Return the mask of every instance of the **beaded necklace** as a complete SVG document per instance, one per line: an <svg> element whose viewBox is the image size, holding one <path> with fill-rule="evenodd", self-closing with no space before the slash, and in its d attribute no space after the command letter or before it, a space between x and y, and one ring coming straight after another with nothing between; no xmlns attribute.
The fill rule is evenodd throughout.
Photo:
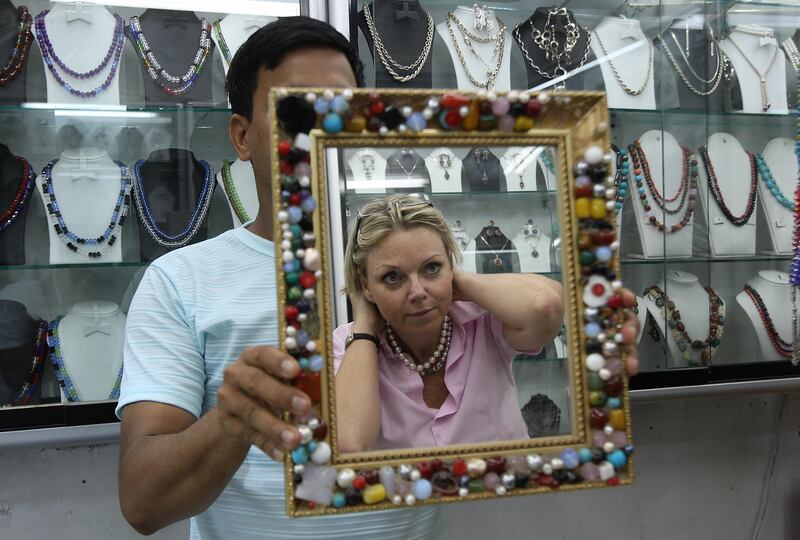
<svg viewBox="0 0 800 540"><path fill-rule="evenodd" d="M792 328L793 352L791 360L793 365L800 365L800 318L798 314L797 299L800 286L800 172L799 173L794 194L794 209L793 240L792 245L794 253L791 267L790 282L791 286L790 295L792 306ZM796 106L795 113L796 117L795 134L800 133L800 70L800 53L795 54L797 47L791 37L783 42L787 51L791 49L790 59L796 73ZM800 136L795 135L795 152L798 163L798 170L800 170Z"/></svg>
<svg viewBox="0 0 800 540"><path fill-rule="evenodd" d="M612 144L612 149L616 155L616 169L614 181L614 185L616 192L615 211L618 216L623 208L624 199L627 194L629 187L628 176L629 178L629 157L627 152L624 148L620 148Z"/></svg>
<svg viewBox="0 0 800 540"><path fill-rule="evenodd" d="M699 148L700 155L703 160L710 191L712 196L720 209L729 221L736 226L741 226L747 223L750 219L754 210L757 190L757 170L755 157L752 152L746 151L751 164L751 175L750 190L746 207L744 212L738 216L734 216L728 207L725 202L712 164L708 152L707 147L704 146Z"/></svg>
<svg viewBox="0 0 800 540"><path fill-rule="evenodd" d="M783 340L778 333L770 316L765 303L757 291L751 286L746 284L744 290L753 302L758 312L771 343L780 356L787 359L791 358L793 349L792 343Z"/></svg>
<svg viewBox="0 0 800 540"><path fill-rule="evenodd" d="M241 201L232 178L230 167L231 163L227 160L223 160L222 172L223 184L227 196L237 218L242 223L246 223L250 221L250 217Z"/></svg>
<svg viewBox="0 0 800 540"><path fill-rule="evenodd" d="M171 74L160 63L151 49L142 28L139 17L133 16L130 20L130 30L140 56L151 79L166 93L173 96L183 94L192 86L203 67L211 46L210 34L211 26L205 18L201 19L201 28L198 49L191 64L184 75L179 77Z"/></svg>
<svg viewBox="0 0 800 540"><path fill-rule="evenodd" d="M141 174L141 168L145 161L140 159L134 166L133 183L134 200L143 225L150 236L158 245L168 248L177 248L188 244L198 231L204 220L210 206L215 185L213 181L213 172L211 166L204 160L198 160L204 170L204 176L201 191L190 218L184 230L174 235L170 235L165 232L157 225L151 212L147 196L145 192Z"/></svg>
<svg viewBox="0 0 800 540"><path fill-rule="evenodd" d="M44 61L52 75L61 86L71 94L78 97L87 98L94 97L108 88L116 74L125 39L124 32L124 20L118 15L114 13L115 25L111 43L104 58L96 67L84 72L79 72L67 66L56 53L47 31L45 19L50 10L44 10L35 17L35 26L36 38L39 44ZM111 68L108 75L102 84L91 90L86 91L77 89L63 79L57 68L61 68L66 74L75 79L83 80L96 76L111 62Z"/></svg>
<svg viewBox="0 0 800 540"><path fill-rule="evenodd" d="M398 343L396 337L388 323L386 329L387 339L395 356L400 359L407 368L422 375L427 375L435 373L443 367L446 361L449 350L451 340L452 324L449 314L445 314L441 327L440 336L436 349L426 362L417 365L408 353L404 352Z"/></svg>
<svg viewBox="0 0 800 540"><path fill-rule="evenodd" d="M115 161L120 170L120 189L108 225L100 236L86 238L78 236L68 228L63 218L57 198L52 178L52 169L58 163L59 159L53 159L44 168L42 172L43 181L42 186L42 192L45 199L47 211L55 222L53 227L61 241L71 250L76 253L85 253L91 258L98 258L117 241L119 232L128 213L130 201L131 179L129 170L123 163Z"/></svg>
<svg viewBox="0 0 800 540"><path fill-rule="evenodd" d="M69 402L75 402L82 401L72 378L67 369L62 353L59 332L59 325L64 316L60 316L49 324L47 335L47 343L49 347L50 357L53 364L58 382ZM123 366L120 367L117 377L108 397L109 401L118 399L123 371Z"/></svg>
<svg viewBox="0 0 800 540"><path fill-rule="evenodd" d="M683 155L681 179L679 186L674 196L669 199L660 193L656 184L653 180L646 155L639 141L638 140L629 146L629 150L634 157L637 177L642 174L650 194L657 206L663 210L667 214L674 215L680 212L686 201L688 192L686 188L687 184L688 162L687 155L688 149L681 147ZM680 197L680 201L678 207L671 209L667 207L667 203L671 203L677 201Z"/></svg>
<svg viewBox="0 0 800 540"><path fill-rule="evenodd" d="M0 233L7 228L19 217L28 201L33 190L34 180L34 176L33 169L29 162L20 156L16 156L16 160L22 165L22 175L21 180L14 197L8 208L0 214Z"/></svg>
<svg viewBox="0 0 800 540"><path fill-rule="evenodd" d="M771 171L765 159L761 153L755 155L755 157L759 174L770 192L781 205L794 212L795 208L794 203L784 195L780 188L777 184Z"/></svg>
<svg viewBox="0 0 800 540"><path fill-rule="evenodd" d="M692 339L686 331L685 325L681 319L680 311L676 307L675 303L667 297L666 293L657 286L651 286L644 293L664 312L665 320L672 336L684 359L691 364L695 362L692 357L692 351L701 351L701 361L703 365L708 365L721 341L725 319L725 307L717 293L709 287L705 287L709 301L709 314L710 324L709 335L704 341Z"/></svg>
<svg viewBox="0 0 800 540"><path fill-rule="evenodd" d="M232 60L232 55L223 34L221 27L219 19L212 23L212 27L215 35L224 60L229 67Z"/></svg>
<svg viewBox="0 0 800 540"><path fill-rule="evenodd" d="M46 321L39 321L35 335L34 348L30 372L22 387L15 397L5 404L0 405L0 408L15 406L22 406L28 404L35 391L39 386L48 352L47 334L48 324Z"/></svg>
<svg viewBox="0 0 800 540"><path fill-rule="evenodd" d="M33 38L31 30L32 23L32 19L28 9L24 6L17 7L18 21L18 33L17 38L6 63L0 72L0 86L3 86L15 79L20 72L26 60L30 44Z"/></svg>

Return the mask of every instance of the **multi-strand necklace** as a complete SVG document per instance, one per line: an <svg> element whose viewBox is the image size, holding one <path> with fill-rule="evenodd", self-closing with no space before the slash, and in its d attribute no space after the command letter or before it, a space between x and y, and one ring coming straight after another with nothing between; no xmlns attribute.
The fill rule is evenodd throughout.
<svg viewBox="0 0 800 540"><path fill-rule="evenodd" d="M489 90L493 89L503 61L506 25L499 18L495 17L498 23L498 32L494 35L489 34L485 36L478 35L470 31L456 15L453 9L446 16L446 24L455 50L460 63L469 80L477 87ZM471 53L485 68L485 81L480 77L476 77L469 69L467 62L459 45L453 25L458 28L465 46ZM482 44L495 43L489 61L484 60L475 49L473 42ZM487 33L492 26L488 24Z"/></svg>
<svg viewBox="0 0 800 540"><path fill-rule="evenodd" d="M760 153L755 155L755 157L759 174L770 192L780 204L789 210L794 211L795 207L794 202L785 196L778 185L762 153Z"/></svg>
<svg viewBox="0 0 800 540"><path fill-rule="evenodd" d="M781 338L775 326L764 302L759 293L752 287L746 284L744 290L752 301L756 308L761 319L770 341L778 354L782 357L788 359L792 357L793 346L791 342L786 341Z"/></svg>
<svg viewBox="0 0 800 540"><path fill-rule="evenodd" d="M201 71L207 58L211 45L210 33L211 27L205 18L201 19L201 26L198 49L195 54L191 64L183 75L179 77L168 72L160 63L152 50L142 29L139 17L133 16L130 20L130 29L139 54L151 79L166 93L173 96L182 94L189 90Z"/></svg>
<svg viewBox="0 0 800 540"><path fill-rule="evenodd" d="M47 337L48 323L45 321L39 321L36 330L31 367L28 375L23 385L17 394L5 404L0 404L0 408L15 406L23 406L29 403L30 400L38 388L40 383L48 353L48 346Z"/></svg>
<svg viewBox="0 0 800 540"><path fill-rule="evenodd" d="M613 62L598 33L595 29L593 32L596 40L600 48L611 71L618 83L627 94L634 96L642 94L647 87L651 77L653 68L653 45L649 40L644 39L648 49L647 71L643 82L641 86L637 88L632 88L625 83Z"/></svg>
<svg viewBox="0 0 800 540"><path fill-rule="evenodd" d="M59 84L72 95L83 98L92 98L106 90L110 85L116 74L125 40L124 31L124 20L118 15L114 13L115 24L112 39L106 54L99 64L90 70L81 72L75 70L66 65L56 53L47 31L45 18L49 11L45 10L38 14L35 19L35 28L36 36L44 61L50 72ZM56 68L61 68L70 78L82 80L96 76L111 63L110 71L103 83L91 90L79 90L65 80Z"/></svg>
<svg viewBox="0 0 800 540"><path fill-rule="evenodd" d="M215 37L217 38L217 42L222 53L223 59L226 65L230 66L232 59L232 55L222 32L220 21L219 19L212 23L212 26Z"/></svg>
<svg viewBox="0 0 800 540"><path fill-rule="evenodd" d="M706 146L699 147L699 152L704 164L710 192L715 201L722 212L731 223L737 226L745 225L750 219L755 207L757 188L757 173L756 160L754 156L751 152L747 151L747 155L751 166L751 174L750 189L747 204L743 213L737 216L733 214L725 202L717 177Z"/></svg>
<svg viewBox="0 0 800 540"><path fill-rule="evenodd" d="M775 64L778 56L779 48L776 43L774 53L770 62L766 70L762 73L745 54L733 38L733 36L729 34L728 40L750 67L754 73L758 76L760 85L762 105L762 111L765 112L771 108L771 103L769 102L767 90L767 77Z"/></svg>
<svg viewBox="0 0 800 540"><path fill-rule="evenodd" d="M3 86L15 79L21 71L26 60L30 44L33 38L31 30L32 22L32 18L26 6L20 6L17 8L18 30L17 38L6 63L0 71L0 86Z"/></svg>
<svg viewBox="0 0 800 540"><path fill-rule="evenodd" d="M242 223L248 223L251 219L244 206L239 196L234 183L230 169L232 164L227 160L223 160L222 171L223 186L226 194L237 218Z"/></svg>
<svg viewBox="0 0 800 540"><path fill-rule="evenodd" d="M702 88L708 88L708 90L701 90L696 88L689 79L674 57L665 39L661 39L661 46L673 68L690 91L699 96L709 96L716 90L722 78L724 70L724 64L727 60L723 56L716 42L713 38L710 41L710 56L716 58L716 67L714 73L710 79L706 79L698 74L692 66L687 55L680 46L678 40L673 32L669 30L669 34L690 73L702 84Z"/></svg>
<svg viewBox="0 0 800 540"><path fill-rule="evenodd" d="M628 150L633 163L634 171L634 179L637 189L639 199L648 218L648 222L660 231L668 233L676 233L683 229L690 221L696 206L697 179L698 173L696 160L692 158L692 153L688 148L681 146L683 157L683 166L681 184L675 196L668 199L664 198L658 190L651 176L648 161L638 141L634 144L628 146ZM658 207L668 214L675 215L685 208L683 215L679 223L669 226L658 221L648 200L647 191L649 191L652 199ZM674 201L680 197L680 202L677 208L668 209L665 203ZM688 186L686 181L688 175Z"/></svg>
<svg viewBox="0 0 800 540"><path fill-rule="evenodd" d="M69 229L63 217L57 198L52 176L52 170L59 160L55 158L44 167L42 173L43 181L41 190L45 199L47 211L53 221L53 227L58 236L68 249L76 253L84 253L91 258L98 258L115 244L129 210L131 179L128 167L120 162L115 162L120 170L120 188L108 224L102 234L95 237L80 237Z"/></svg>
<svg viewBox="0 0 800 540"><path fill-rule="evenodd" d="M47 334L47 343L49 347L50 356L54 366L57 379L61 388L69 402L77 402L81 400L78 390L68 370L62 354L59 332L59 327L61 320L65 317L61 316L50 322ZM108 400L115 400L119 398L120 387L123 371L123 366L121 366L114 384L108 396Z"/></svg>
<svg viewBox="0 0 800 540"><path fill-rule="evenodd" d="M364 16L366 20L369 32L373 40L375 50L385 69L396 81L403 83L407 82L415 78L421 71L431 51L435 27L433 19L428 11L424 11L427 18L427 28L426 39L421 52L417 58L412 64L406 65L401 64L394 59L389 53L379 35L377 31L374 19L369 8L369 4L365 4L363 8ZM401 72L409 72L404 74Z"/></svg>
<svg viewBox="0 0 800 540"><path fill-rule="evenodd" d="M614 185L616 192L615 211L618 216L623 208L624 199L627 194L629 186L628 177L629 179L629 157L627 152L624 148L620 148L612 144L612 149L616 155L616 168L614 181Z"/></svg>
<svg viewBox="0 0 800 540"><path fill-rule="evenodd" d="M34 182L34 176L33 169L29 162L20 156L15 156L22 169L22 173L20 183L12 200L8 207L0 214L0 233L6 229L19 217L28 201L33 190Z"/></svg>
<svg viewBox="0 0 800 540"><path fill-rule="evenodd" d="M725 318L725 307L716 291L709 287L705 287L709 302L709 336L704 340L692 339L686 330L685 325L681 318L680 312L673 301L669 299L664 291L657 286L651 286L644 292L660 309L664 310L666 324L678 348L686 361L693 362L692 351L701 352L701 359L702 365L708 365L713 357L722 337Z"/></svg>
<svg viewBox="0 0 800 540"><path fill-rule="evenodd" d="M579 63L571 69L576 69L584 65L587 59L590 46L591 35L579 26L566 8L553 8L548 9L547 17L541 30L535 27L534 18L528 20L531 38L533 42L544 54L547 61L555 63L552 73L546 71L536 64L529 52L521 35L520 25L514 29L513 34L523 53L529 65L543 77L551 79L565 75L568 71L567 66L572 65L572 54L580 39L581 32L586 33L587 41L585 51ZM552 17L564 17L565 23L557 27L552 21ZM565 34L564 43L560 43L555 36L559 33Z"/></svg>
<svg viewBox="0 0 800 540"><path fill-rule="evenodd" d="M424 363L415 363L411 355L402 350L390 325L386 326L387 339L394 354L408 369L421 375L427 375L432 374L438 371L445 365L450 346L452 330L452 323L449 314L445 314L440 331L440 336L434 352Z"/></svg>
<svg viewBox="0 0 800 540"><path fill-rule="evenodd" d="M791 360L793 365L800 365L800 318L798 312L798 288L800 288L800 172L799 172L794 193L794 215L792 248L794 253L791 267L790 282L790 297L792 305L792 328L793 350ZM800 134L800 52L791 36L790 37L783 42L784 48L795 71L796 77L796 85L795 132ZM800 137L795 137L795 152L798 165L798 172L800 169Z"/></svg>
<svg viewBox="0 0 800 540"><path fill-rule="evenodd" d="M199 161L204 171L204 176L201 191L186 227L180 232L174 235L167 234L156 222L152 214L146 193L145 193L141 170L144 160L138 160L134 166L133 183L134 200L143 225L154 242L165 248L174 248L181 247L189 243L199 230L209 209L214 190L213 171L210 165L204 160Z"/></svg>

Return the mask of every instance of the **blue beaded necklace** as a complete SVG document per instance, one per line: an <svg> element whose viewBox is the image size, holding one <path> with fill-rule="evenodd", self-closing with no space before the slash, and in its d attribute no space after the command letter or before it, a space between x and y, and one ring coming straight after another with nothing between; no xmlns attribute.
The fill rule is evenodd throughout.
<svg viewBox="0 0 800 540"><path fill-rule="evenodd" d="M118 238L119 231L124 223L129 208L131 181L129 170L123 163L115 161L120 170L120 190L108 225L102 234L94 238L83 238L70 231L65 222L61 213L52 179L52 170L59 160L54 158L42 171L43 182L42 189L48 213L55 222L53 227L59 237L71 251L78 253L85 253L92 258L98 258L105 251L115 244Z"/></svg>
<svg viewBox="0 0 800 540"><path fill-rule="evenodd" d="M79 394L68 371L62 355L59 333L59 324L64 317L60 316L48 324L47 343L49 347L50 357L55 369L56 376L61 387L69 402L74 402L81 401ZM109 400L118 400L123 370L121 365L116 380L108 397Z"/></svg>
<svg viewBox="0 0 800 540"><path fill-rule="evenodd" d="M48 343L47 339L48 323L45 321L39 321L35 337L33 356L31 365L31 369L27 379L20 390L15 397L5 404L0 404L0 408L4 407L19 406L27 405L40 384L46 358L48 351Z"/></svg>
<svg viewBox="0 0 800 540"><path fill-rule="evenodd" d="M204 170L204 175L202 188L189 221L184 230L175 235L170 235L165 232L157 225L151 212L148 200L144 188L141 173L141 168L145 161L140 159L134 166L133 183L134 200L143 224L148 233L155 242L162 247L171 248L181 247L189 243L198 231L209 209L215 185L212 167L204 160L198 160Z"/></svg>
<svg viewBox="0 0 800 540"><path fill-rule="evenodd" d="M756 154L756 160L759 173L766 186L778 202L789 210L794 211L795 207L794 202L787 198L782 192L780 188L777 184L771 171L763 155L759 153L760 154Z"/></svg>

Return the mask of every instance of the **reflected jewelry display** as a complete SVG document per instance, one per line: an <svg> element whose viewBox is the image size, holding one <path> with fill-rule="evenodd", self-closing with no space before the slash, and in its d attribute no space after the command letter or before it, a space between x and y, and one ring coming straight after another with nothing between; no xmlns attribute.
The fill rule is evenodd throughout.
<svg viewBox="0 0 800 540"><path fill-rule="evenodd" d="M758 292L752 287L746 284L744 290L750 298L755 306L761 319L762 323L770 341L778 354L782 357L787 359L791 358L793 349L792 343L782 339L775 327L771 317L763 300Z"/></svg>
<svg viewBox="0 0 800 540"><path fill-rule="evenodd" d="M450 176L449 170L452 165L452 155L445 153L441 153L443 154L439 154L437 160L439 167L443 169L444 173L445 180L449 180Z"/></svg>
<svg viewBox="0 0 800 540"><path fill-rule="evenodd" d="M707 90L699 90L691 83L671 52L666 40L660 40L662 48L666 54L672 66L688 89L695 94L701 96L707 96L712 94L717 88L722 78L723 70L723 63L728 61L721 53L715 55L715 50L718 50L718 44L712 39L710 42L710 57L716 57L716 66L714 74L711 78L707 80L696 73L689 60L689 55L684 53L680 47L673 31L669 31L670 35L691 74L702 83L704 88L711 83L711 88Z"/></svg>
<svg viewBox="0 0 800 540"><path fill-rule="evenodd" d="M759 174L770 192L780 204L789 210L794 211L795 207L794 203L784 195L780 188L777 184L771 171L765 159L761 153L755 155L755 157Z"/></svg>
<svg viewBox="0 0 800 540"><path fill-rule="evenodd" d="M616 191L615 208L616 215L619 215L623 207L624 201L629 188L629 159L627 151L612 144L611 146L616 155L616 168L614 180L614 186Z"/></svg>
<svg viewBox="0 0 800 540"><path fill-rule="evenodd" d="M0 87L14 80L21 70L27 58L30 44L33 38L31 30L32 24L32 18L26 6L21 5L17 8L18 26L18 31L17 38L6 63L0 71Z"/></svg>
<svg viewBox="0 0 800 540"><path fill-rule="evenodd" d="M465 250L472 238L467 234L466 230L462 227L462 223L460 220L456 220L455 225L451 230L455 239L459 242L459 245L462 252Z"/></svg>
<svg viewBox="0 0 800 540"><path fill-rule="evenodd" d="M631 88L625 83L609 55L598 33L594 30L593 33L600 48L611 71L618 83L627 94L637 96L644 92L650 80L653 69L653 45L648 39L644 39L648 49L647 69L644 81L640 87L636 89Z"/></svg>
<svg viewBox="0 0 800 540"><path fill-rule="evenodd" d="M737 226L741 226L747 223L751 217L755 207L757 188L757 171L756 160L752 152L746 151L751 167L751 174L750 189L746 207L743 213L738 216L734 216L726 204L720 188L718 180L706 146L698 148L699 153L704 164L710 192L713 198L722 212L731 223Z"/></svg>
<svg viewBox="0 0 800 540"><path fill-rule="evenodd" d="M221 27L219 19L212 23L212 27L224 60L226 65L230 66L232 55L223 34Z"/></svg>
<svg viewBox="0 0 800 540"><path fill-rule="evenodd" d="M421 375L427 375L432 374L438 371L445 365L450 346L452 329L452 323L449 314L445 314L441 328L439 341L436 349L432 355L423 363L416 364L410 355L402 350L390 325L387 322L386 329L387 339L394 354L407 368Z"/></svg>
<svg viewBox="0 0 800 540"><path fill-rule="evenodd" d="M551 79L568 74L568 69L562 65L562 59L565 65L570 65L572 61L571 56L580 38L582 27L579 26L566 8L550 8L542 30L536 29L533 18L527 21L530 27L531 38L536 46L544 53L547 60L556 63L552 73L547 72L537 65L531 56L522 38L519 26L514 29L513 34L523 53L529 65L545 78ZM590 48L591 36L586 29L582 29L586 33L587 41L585 51L579 63L570 69L576 69L584 65L587 59ZM552 16L564 17L567 22L557 27L551 22ZM565 34L565 40L563 44L556 39L556 34Z"/></svg>
<svg viewBox="0 0 800 540"><path fill-rule="evenodd" d="M800 73L800 51L791 36L785 40L782 43L783 48L789 61L796 73Z"/></svg>
<svg viewBox="0 0 800 540"><path fill-rule="evenodd" d="M507 168L509 173L516 175L519 179L518 184L521 190L525 188L524 177L525 170L520 170L523 163L530 152L524 153L520 151L516 152L506 152L502 159L510 162L511 167L504 167L504 173Z"/></svg>
<svg viewBox="0 0 800 540"><path fill-rule="evenodd" d="M704 287L708 295L709 307L709 336L703 341L691 338L687 332L684 323L681 319L681 315L674 302L668 298L665 292L657 286L651 286L645 291L645 295L649 297L662 311L667 325L674 340L684 359L690 364L695 364L691 351L701 352L701 365L708 365L711 361L721 340L725 318L725 307L716 291L708 287Z"/></svg>
<svg viewBox="0 0 800 540"><path fill-rule="evenodd" d="M81 401L79 393L64 361L61 346L59 332L59 327L61 320L65 317L61 316L50 322L47 334L47 343L49 347L50 357L55 369L55 373L60 387L69 402L76 402ZM115 400L119 398L120 387L123 371L123 366L121 366L114 384L108 396L108 400Z"/></svg>
<svg viewBox="0 0 800 540"><path fill-rule="evenodd" d="M4 404L0 404L0 408L27 405L30 401L40 384L48 351L47 335L48 325L47 321L39 321L34 340L34 345L33 354L30 371L23 385L18 393L10 400Z"/></svg>
<svg viewBox="0 0 800 540"><path fill-rule="evenodd" d="M545 148L545 150L540 154L541 160L547 170L551 174L555 175L556 173L555 168L552 157L550 154L551 151L550 148Z"/></svg>
<svg viewBox="0 0 800 540"><path fill-rule="evenodd" d="M375 166L375 156L370 154L360 153L358 158L361 163L364 175L367 180L371 180L374 172Z"/></svg>
<svg viewBox="0 0 800 540"><path fill-rule="evenodd" d="M532 220L528 220L528 224L522 227L521 232L526 243L531 249L531 255L534 259L539 257L539 246L542 236L541 230L537 226L532 223Z"/></svg>
<svg viewBox="0 0 800 540"><path fill-rule="evenodd" d="M455 14L453 9L446 16L446 24L455 50L461 65L470 81L477 87L492 90L494 86L494 82L500 70L503 60L506 25L498 17L494 16L497 20L499 27L497 35L481 36L471 33ZM459 29L463 41L474 57L482 63L486 69L486 80L482 81L475 77L470 71L467 64L453 28L453 23ZM495 43L491 56L488 62L483 59L474 48L473 41L477 43Z"/></svg>
<svg viewBox="0 0 800 540"><path fill-rule="evenodd" d="M108 88L116 74L125 40L124 31L124 20L118 15L114 13L115 23L111 43L103 60L93 69L83 72L76 71L66 65L56 53L46 28L45 18L50 10L44 10L35 17L35 26L36 38L39 44L43 59L49 71L60 85L71 94L77 97L88 98L94 97ZM70 83L66 82L56 68L60 67L70 77L81 80L96 76L111 62L111 67L109 73L103 83L91 90L85 91L73 87Z"/></svg>
<svg viewBox="0 0 800 540"><path fill-rule="evenodd" d="M131 178L129 170L123 163L115 161L120 170L120 188L108 225L102 233L96 237L80 237L70 230L65 222L58 202L52 177L52 169L58 163L59 159L53 159L44 168L42 172L43 182L41 187L47 211L54 223L53 227L59 238L70 250L76 253L84 253L91 258L98 258L107 250L116 243L121 228L129 211L131 184Z"/></svg>
<svg viewBox="0 0 800 540"><path fill-rule="evenodd" d="M143 225L154 242L162 247L171 248L181 247L189 243L199 230L209 209L215 186L212 167L204 160L198 160L203 169L204 175L201 191L186 227L180 232L174 235L170 235L165 232L157 225L151 212L149 203L144 188L141 171L144 160L138 160L134 166L133 183L134 200Z"/></svg>
<svg viewBox="0 0 800 540"><path fill-rule="evenodd" d="M481 161L485 161L489 160L491 154L488 148L475 148L474 153L474 158L476 165L478 169L482 174L482 178L481 180L484 185L488 185L489 181L488 174L488 170L484 170L481 166Z"/></svg>
<svg viewBox="0 0 800 540"><path fill-rule="evenodd" d="M415 78L421 71L430 53L432 46L435 24L429 12L424 11L427 18L427 30L426 39L421 52L417 59L412 64L406 65L398 63L389 53L379 35L376 28L374 19L370 10L369 4L364 4L363 11L369 32L373 40L375 51L377 52L383 66L396 81L403 83L407 82ZM399 74L394 70L405 71L411 71L411 73L405 74Z"/></svg>
<svg viewBox="0 0 800 540"><path fill-rule="evenodd" d="M478 237L487 247L492 253L495 256L493 260L493 264L498 267L503 266L503 262L500 256L500 254L504 252L506 247L509 245L510 241L507 237L506 240L502 247L498 250L494 250L492 247L483 235L479 235ZM486 235L492 235L488 230ZM498 229L497 235L501 234Z"/></svg>
<svg viewBox="0 0 800 540"><path fill-rule="evenodd" d="M415 159L414 163L410 170L405 167L402 162L401 159L396 156L392 156L395 161L399 166L405 175L410 178L414 172L421 160L420 156L415 152L404 149L401 152L401 157L405 157L411 155L413 155Z"/></svg>
<svg viewBox="0 0 800 540"><path fill-rule="evenodd" d="M171 74L160 63L152 50L142 29L139 17L133 16L130 20L130 28L134 43L150 77L164 92L170 95L181 95L190 89L202 69L210 51L211 43L210 35L211 27L205 18L202 18L200 23L201 29L199 39L199 46L189 67L184 75L179 77Z"/></svg>
<svg viewBox="0 0 800 540"><path fill-rule="evenodd" d="M28 201L33 190L34 182L34 176L33 169L29 162L20 156L14 156L20 164L22 168L20 183L12 200L8 207L0 214L0 233L7 228L19 217Z"/></svg>
<svg viewBox="0 0 800 540"><path fill-rule="evenodd" d="M251 218L248 214L239 196L234 183L233 180L230 168L231 164L228 160L223 160L222 171L223 186L231 207L232 207L237 218L242 224L249 222Z"/></svg>
<svg viewBox="0 0 800 540"><path fill-rule="evenodd" d="M778 56L779 48L776 43L774 53L770 62L766 70L762 73L761 73L738 45L732 35L728 35L728 40L734 47L759 78L762 104L762 111L765 112L771 108L771 104L768 99L766 84L766 79L776 62ZM737 30L741 31L741 29L737 26Z"/></svg>

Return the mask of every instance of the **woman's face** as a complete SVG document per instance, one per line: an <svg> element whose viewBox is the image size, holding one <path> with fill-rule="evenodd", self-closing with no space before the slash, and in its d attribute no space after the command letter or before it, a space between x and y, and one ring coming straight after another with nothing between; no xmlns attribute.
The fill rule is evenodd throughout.
<svg viewBox="0 0 800 540"><path fill-rule="evenodd" d="M436 231L428 227L420 226L394 231L369 252L365 262L366 278L361 280L367 300L374 302L384 318L400 336L416 333L432 333L437 332L452 300L453 269L442 239Z"/></svg>

